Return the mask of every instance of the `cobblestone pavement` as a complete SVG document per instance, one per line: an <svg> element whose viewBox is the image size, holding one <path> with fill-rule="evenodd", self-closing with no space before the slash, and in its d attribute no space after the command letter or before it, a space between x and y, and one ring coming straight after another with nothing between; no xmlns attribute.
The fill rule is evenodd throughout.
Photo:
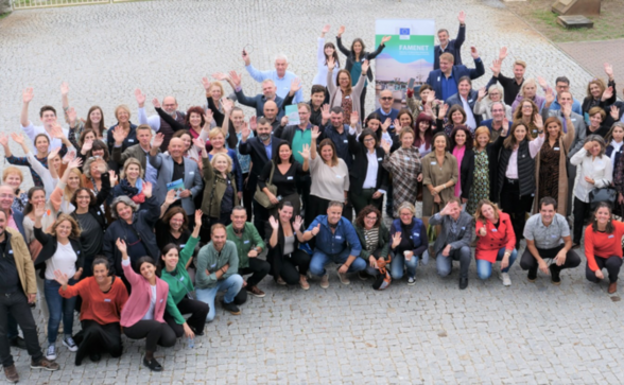
<svg viewBox="0 0 624 385"><path fill-rule="evenodd" d="M31 371L24 352L13 350L23 384L215 383L220 384L438 384L459 383L488 384L566 384L624 384L624 344L621 338L623 313L619 297L608 297L605 286L585 282L583 266L564 273L562 286L555 287L543 275L532 285L517 265L510 270L513 286L505 289L495 275L487 282L477 280L473 262L469 289L459 292L457 267L449 279L438 278L432 263L418 269L416 286L396 281L386 292L376 292L354 276L350 286L341 285L332 270L329 289L323 291L315 280L310 291L279 287L267 279L259 286L268 293L264 299L251 298L237 318L218 308L216 319L190 350L182 340L173 348L156 352L166 370L154 375L140 365L144 344L124 340L124 356L74 367L73 356L58 342L60 372ZM140 86L149 97L176 94L182 108L204 102L200 78L215 71L244 70L238 51L247 44L253 46L252 61L259 68L270 69L273 54L284 52L291 58L291 69L302 77L306 94L315 72L316 38L325 22L332 24L333 32L342 23L346 25L345 41L361 36L370 45L374 37L374 18L436 18L437 27L448 27L455 35L458 12L463 9L468 13L468 35L463 56L470 66L469 45L477 46L489 65L502 45L509 46L511 53L503 72L509 75L514 57L527 60L529 76L541 75L552 82L556 76L564 74L573 80L572 88L578 99L583 97L585 84L592 76L494 0L475 1L303 0L295 2L273 1L176 1L138 2L16 12L0 22L0 126L3 131L18 130L22 87L36 87L30 118L35 119L38 106L49 102L60 108L59 83L67 80L71 86L71 102L83 116L92 104L103 106L108 124L113 124L112 109L122 102L134 107L133 89ZM260 91L260 87L244 73L244 86L251 93ZM40 322L41 341L45 341L44 324ZM477 86L485 84L487 76L476 81ZM368 111L373 108L369 90Z"/></svg>

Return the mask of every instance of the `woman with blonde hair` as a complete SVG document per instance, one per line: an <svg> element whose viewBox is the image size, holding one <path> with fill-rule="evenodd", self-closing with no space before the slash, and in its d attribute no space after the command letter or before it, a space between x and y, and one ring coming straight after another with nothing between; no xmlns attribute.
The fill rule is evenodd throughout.
<svg viewBox="0 0 624 385"><path fill-rule="evenodd" d="M533 102L537 107L540 112L542 110L546 102L545 98L541 96L537 95L537 85L535 79L529 78L524 81L516 98L511 107L513 113L515 113L520 104L522 100L527 99Z"/></svg>
<svg viewBox="0 0 624 385"><path fill-rule="evenodd" d="M111 126L107 132L107 137L106 141L109 153L112 153L115 143L115 139L112 132L118 127L122 127L124 138L121 149L122 153L126 148L138 143L136 135L136 125L132 124L130 120L131 114L129 107L125 105L119 105L115 110L115 116L118 122L116 125Z"/></svg>
<svg viewBox="0 0 624 385"><path fill-rule="evenodd" d="M507 213L500 211L496 205L487 199L483 199L478 202L476 211L474 215L475 220L476 240L476 244L475 257L477 265L477 272L480 279L484 280L489 278L491 274L493 264L499 261L501 270L500 277L504 286L511 286L511 281L508 272L511 267L517 258L516 241L516 237L510 217Z"/></svg>
<svg viewBox="0 0 624 385"><path fill-rule="evenodd" d="M60 284L55 281L55 272L60 272L71 278L69 283L74 284L81 278L83 270L83 247L79 237L81 232L79 225L70 215L60 214L52 226L49 235L42 230L42 219L46 211L45 204L39 204L35 209L35 217L34 230L35 238L42 244L42 249L34 262L35 268L44 270L45 279L44 284L45 297L48 307L50 316L48 322L47 336L49 345L45 355L48 360L56 360L56 349L55 345L59 326L62 318L64 326L63 330L65 335L62 343L72 352L78 351L78 347L72 338L72 333L76 298L64 299L59 293Z"/></svg>
<svg viewBox="0 0 624 385"><path fill-rule="evenodd" d="M522 99L519 104L517 108L514 113L513 122L522 122L528 131L529 140L536 138L540 129L534 123L536 116L540 114L540 110L536 104L532 100L526 99Z"/></svg>
<svg viewBox="0 0 624 385"><path fill-rule="evenodd" d="M539 212L538 205L541 199L548 196L557 199L558 205L557 212L565 216L567 212L568 202L568 189L567 156L575 137L575 131L574 126L569 116L566 119L567 133L563 133L563 129L561 121L555 117L548 118L545 123L545 141L537 155L535 161L536 179L536 194L533 206L533 212Z"/></svg>
<svg viewBox="0 0 624 385"><path fill-rule="evenodd" d="M236 152L236 150L227 148L225 135L220 127L211 129L208 135L212 148L208 155L210 161L213 157L213 156L219 153L227 155L230 159L231 167L231 171L235 176L238 188L239 199L242 199L243 180L241 167ZM196 149L200 149L199 143L196 138Z"/></svg>
<svg viewBox="0 0 624 385"><path fill-rule="evenodd" d="M144 171L140 161L138 159L131 157L126 160L120 175L119 184L113 187L110 201L121 195L125 195L132 199L135 203L140 204L145 201L145 197L142 193L144 179Z"/></svg>
<svg viewBox="0 0 624 385"><path fill-rule="evenodd" d="M505 109L505 115L510 121L512 118L512 107L504 103L504 90L499 85L495 84L486 89L485 86L478 91L478 98L473 108L473 113L476 115L482 115L482 120L488 120L493 118L491 111L492 103L499 102L503 104Z"/></svg>
<svg viewBox="0 0 624 385"><path fill-rule="evenodd" d="M70 161L63 175L50 196L50 200L55 211L66 214L71 214L76 208L71 204L71 200L75 192L80 188L84 187L83 183L82 174L79 168L81 166L82 162L80 158L76 158Z"/></svg>
<svg viewBox="0 0 624 385"><path fill-rule="evenodd" d="M203 179L205 184L202 208L202 212L207 216L209 220L204 222L202 237L209 240L210 228L213 224L220 223L227 225L231 222L230 215L233 208L239 204L238 189L237 181L232 172L232 159L228 154L221 152L215 153L210 161L206 148L202 148L202 153L203 169L202 167Z"/></svg>
<svg viewBox="0 0 624 385"><path fill-rule="evenodd" d="M588 112L594 107L602 108L608 114L608 106L613 105L616 101L616 85L614 79L614 75L612 66L606 62L604 65L604 70L608 77L608 82L606 85L603 79L599 78L595 78L590 81L587 86L587 92L582 104L582 111L587 124L589 124L589 119Z"/></svg>

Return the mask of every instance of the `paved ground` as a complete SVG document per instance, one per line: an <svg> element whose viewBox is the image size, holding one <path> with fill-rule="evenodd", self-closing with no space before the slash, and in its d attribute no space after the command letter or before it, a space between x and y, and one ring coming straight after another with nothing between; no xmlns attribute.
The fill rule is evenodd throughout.
<svg viewBox="0 0 624 385"><path fill-rule="evenodd" d="M167 370L154 375L139 365L144 343L126 342L123 357L73 367L73 357L61 346L58 360L64 369L55 373L29 371L24 353L15 351L23 383L120 384L126 383L313 384L378 384L517 383L563 384L624 383L624 344L621 339L623 306L606 294L606 286L586 283L583 267L563 274L564 283L556 288L542 275L537 283L529 284L517 265L512 268L513 287L504 288L495 276L487 282L478 282L473 266L468 290L457 290L457 270L449 279L439 279L432 264L419 269L415 287L398 281L381 294L355 278L350 286L342 286L332 272L330 289L323 291L315 280L310 291L279 287L266 279L260 287L268 293L264 299L252 298L238 318L218 310L218 316L192 350L181 341L172 349L161 349L157 355ZM470 64L468 46L476 45L489 64L503 44L512 51L503 73L509 73L514 57L527 60L529 76L541 75L552 81L562 73L573 79L573 90L577 98L583 97L585 84L592 76L494 0L454 1L329 0L288 2L280 1L202 1L180 0L128 3L16 12L0 22L0 106L0 127L4 132L18 129L21 88L34 85L36 94L30 117L34 120L36 107L47 102L60 107L59 85L63 80L71 83L71 102L83 115L93 103L104 107L107 122L112 123L112 109L121 102L134 106L133 89L139 85L150 97L176 94L182 107L204 102L200 80L205 74L232 69L244 70L238 53L245 44L253 45L252 61L260 68L269 68L273 54L283 51L292 59L291 69L302 77L307 91L315 72L316 38L323 24L347 24L346 41L359 36L372 44L375 17L406 17L435 18L439 27L457 28L456 14L463 8L468 14L468 40L463 55ZM245 75L244 86L259 92L260 88ZM476 85L485 84L485 76Z"/></svg>
<svg viewBox="0 0 624 385"><path fill-rule="evenodd" d="M624 68L621 64L624 60L624 39L614 39L603 41L586 41L580 42L558 43L558 46L575 60L593 75L606 80L607 78L604 72L603 62L611 63L614 67L614 74L616 81L616 85L619 97L623 97L622 90L622 85L617 83L617 79L624 79ZM600 60L595 59L600 57Z"/></svg>

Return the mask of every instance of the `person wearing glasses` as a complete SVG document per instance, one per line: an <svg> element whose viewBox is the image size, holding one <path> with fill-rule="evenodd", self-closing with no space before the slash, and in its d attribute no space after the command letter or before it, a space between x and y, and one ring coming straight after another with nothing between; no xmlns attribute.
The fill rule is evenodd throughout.
<svg viewBox="0 0 624 385"><path fill-rule="evenodd" d="M369 263L365 270L359 273L360 278L364 280L369 276L377 277L380 273L379 270L378 261L382 259L388 262L390 242L389 230L384 224L382 220L382 215L379 209L372 205L367 205L359 213L354 224L354 228L362 246L360 254L360 258Z"/></svg>

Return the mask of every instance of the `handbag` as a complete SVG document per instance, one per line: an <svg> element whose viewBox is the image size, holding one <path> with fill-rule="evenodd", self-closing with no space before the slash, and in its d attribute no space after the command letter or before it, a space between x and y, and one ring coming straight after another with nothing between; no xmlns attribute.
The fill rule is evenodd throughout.
<svg viewBox="0 0 624 385"><path fill-rule="evenodd" d="M590 209L593 213L599 203L603 202L607 202L613 208L617 198L617 190L612 187L606 187L602 188L597 188L590 191L589 196Z"/></svg>
<svg viewBox="0 0 624 385"><path fill-rule="evenodd" d="M256 186L256 191L254 194L254 200L266 209L270 209L274 207L274 204L270 200L266 193L261 189L259 185ZM275 169L275 164L271 161L272 166L269 178L265 183L266 187L273 195L277 195L277 187L272 182Z"/></svg>

